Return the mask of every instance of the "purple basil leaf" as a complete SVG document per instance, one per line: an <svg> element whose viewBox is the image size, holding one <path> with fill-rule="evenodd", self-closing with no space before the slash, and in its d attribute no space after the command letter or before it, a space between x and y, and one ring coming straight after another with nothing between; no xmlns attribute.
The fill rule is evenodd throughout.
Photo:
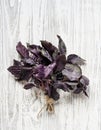
<svg viewBox="0 0 101 130"><path fill-rule="evenodd" d="M70 54L67 58L67 62L70 63L78 65L84 65L85 64L85 60L80 57L79 56L74 54Z"/></svg>
<svg viewBox="0 0 101 130"><path fill-rule="evenodd" d="M32 44L32 45L27 44L28 50L33 54L38 57L39 57L40 52L42 49L43 48L37 45Z"/></svg>
<svg viewBox="0 0 101 130"><path fill-rule="evenodd" d="M74 86L72 86L68 85L68 89L72 91L73 89L74 91Z"/></svg>
<svg viewBox="0 0 101 130"><path fill-rule="evenodd" d="M49 51L47 51L44 49L41 50L41 55L46 58L51 62L52 62L52 58L48 52Z"/></svg>
<svg viewBox="0 0 101 130"><path fill-rule="evenodd" d="M82 88L78 88L72 93L77 94L78 94L82 92Z"/></svg>
<svg viewBox="0 0 101 130"><path fill-rule="evenodd" d="M21 62L14 59L13 61L13 65L16 66L21 66Z"/></svg>
<svg viewBox="0 0 101 130"><path fill-rule="evenodd" d="M85 96L89 97L86 91L84 89L83 92L85 95Z"/></svg>
<svg viewBox="0 0 101 130"><path fill-rule="evenodd" d="M85 95L85 96L89 97L86 91L87 87L88 84L89 86L89 80L86 76L82 75L81 79L80 77L80 82L83 86L83 92Z"/></svg>
<svg viewBox="0 0 101 130"><path fill-rule="evenodd" d="M52 55L53 60L56 60L58 56L59 55L61 54L57 51L59 50L55 50L53 54Z"/></svg>
<svg viewBox="0 0 101 130"><path fill-rule="evenodd" d="M52 88L51 91L51 96L49 96L55 100L57 100L61 97L60 96L56 89L54 88Z"/></svg>
<svg viewBox="0 0 101 130"><path fill-rule="evenodd" d="M89 79L85 76L83 74L80 80L80 84L81 82L84 86L89 85Z"/></svg>
<svg viewBox="0 0 101 130"><path fill-rule="evenodd" d="M27 48L23 45L21 44L23 43L19 42L16 47L17 52L19 53L22 58L28 58L29 57L29 53Z"/></svg>
<svg viewBox="0 0 101 130"><path fill-rule="evenodd" d="M11 72L11 74L18 78L20 77L22 67L21 66L17 66L13 65L15 66L10 66L8 69L9 72Z"/></svg>
<svg viewBox="0 0 101 130"><path fill-rule="evenodd" d="M66 59L65 55L59 55L57 59L56 60L56 65L55 72L60 71L63 69L66 63Z"/></svg>
<svg viewBox="0 0 101 130"><path fill-rule="evenodd" d="M30 58L26 58L22 59L22 62L25 64L31 65L35 65L35 62L32 58L28 57Z"/></svg>
<svg viewBox="0 0 101 130"><path fill-rule="evenodd" d="M40 52L38 51L40 50L34 49L29 49L29 50L33 55L34 53L34 56L38 57Z"/></svg>
<svg viewBox="0 0 101 130"><path fill-rule="evenodd" d="M45 57L41 55L40 58L37 59L38 63L41 64L42 64L46 66L50 64L51 63L50 60L49 60Z"/></svg>
<svg viewBox="0 0 101 130"><path fill-rule="evenodd" d="M80 67L76 65L71 64L67 64L66 63L65 68L62 72L63 76L64 75L69 79L67 80L74 81L78 81L78 79L82 76L82 72Z"/></svg>
<svg viewBox="0 0 101 130"><path fill-rule="evenodd" d="M25 83L24 89L29 89L35 86L35 84L33 83L27 83L26 85Z"/></svg>
<svg viewBox="0 0 101 130"><path fill-rule="evenodd" d="M78 85L78 82L76 82L66 81L66 85L67 84L71 86L75 86Z"/></svg>
<svg viewBox="0 0 101 130"><path fill-rule="evenodd" d="M40 64L36 66L35 71L36 75L35 73L35 77L40 78L38 79L43 79L45 75L44 73L45 69L45 66L41 64Z"/></svg>
<svg viewBox="0 0 101 130"><path fill-rule="evenodd" d="M31 50L39 48L41 49L42 47L38 45L33 44L31 45L28 43L27 42L27 47Z"/></svg>
<svg viewBox="0 0 101 130"><path fill-rule="evenodd" d="M33 69L30 67L22 67L21 71L20 76L18 79L19 81L22 80L26 80L27 81L32 77L33 73Z"/></svg>
<svg viewBox="0 0 101 130"><path fill-rule="evenodd" d="M58 81L58 82L53 84L54 86L54 88L58 89L56 88L61 89L64 91L70 91L68 89L68 85L65 85L67 84L60 81Z"/></svg>
<svg viewBox="0 0 101 130"><path fill-rule="evenodd" d="M60 96L56 89L57 88L55 88L52 86L48 84L47 83L46 87L45 91L46 89L46 95L50 96L48 97L55 99L53 100L58 100Z"/></svg>
<svg viewBox="0 0 101 130"><path fill-rule="evenodd" d="M76 88L73 93L78 94L82 92L83 90L83 86L80 82L76 87Z"/></svg>
<svg viewBox="0 0 101 130"><path fill-rule="evenodd" d="M57 36L59 40L59 44L58 45L59 51L60 53L65 55L66 53L66 47L64 42L60 36L58 34Z"/></svg>
<svg viewBox="0 0 101 130"><path fill-rule="evenodd" d="M75 83L65 82L58 81L57 83L54 83L54 87L57 88L62 89L64 91L68 91L69 93L69 90L73 90L77 84L78 83L73 84Z"/></svg>
<svg viewBox="0 0 101 130"><path fill-rule="evenodd" d="M47 66L41 65L43 64L37 65L37 67L35 69L37 76L38 74L40 78L45 78L52 72L56 64L57 63L53 63ZM40 76L41 76L42 77L40 77Z"/></svg>
<svg viewBox="0 0 101 130"><path fill-rule="evenodd" d="M31 68L24 67L20 66L12 66L8 68L8 71L12 73L12 75L13 75L19 80L27 80L31 77L33 72Z"/></svg>
<svg viewBox="0 0 101 130"><path fill-rule="evenodd" d="M64 77L61 72L60 72L56 74L56 79L59 80L63 80L64 78Z"/></svg>
<svg viewBox="0 0 101 130"><path fill-rule="evenodd" d="M51 44L51 43L47 41L41 40L41 44L43 48L44 46L44 49L48 51L51 56L57 49L56 47Z"/></svg>
<svg viewBox="0 0 101 130"><path fill-rule="evenodd" d="M29 45L31 46L27 46L29 47L29 51L33 54L34 54L35 57L36 55L37 62L41 63L39 64L47 65L51 63L52 62L52 58L48 52L48 51L39 46L33 45Z"/></svg>
<svg viewBox="0 0 101 130"><path fill-rule="evenodd" d="M46 79L48 76L53 70L56 65L55 61L54 63L51 64L46 67L44 71L45 77Z"/></svg>
<svg viewBox="0 0 101 130"><path fill-rule="evenodd" d="M35 69L36 73L36 77L41 78L39 79L43 78L41 79L46 78L49 76L47 75L51 75L50 74L53 70L56 64L57 63L53 63L47 66L42 65L38 65Z"/></svg>

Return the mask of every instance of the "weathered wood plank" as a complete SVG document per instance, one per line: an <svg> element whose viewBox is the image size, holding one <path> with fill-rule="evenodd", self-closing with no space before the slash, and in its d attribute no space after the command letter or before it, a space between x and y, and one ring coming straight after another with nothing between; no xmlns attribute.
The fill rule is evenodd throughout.
<svg viewBox="0 0 101 130"><path fill-rule="evenodd" d="M0 130L52 130L58 130L56 129L65 130L101 130L101 75L101 0L36 0L0 0L0 64L0 101ZM26 91L23 89L22 85L14 81L14 79L6 70L8 66L12 64L12 58L18 58L15 48L18 41L22 41L24 45L26 42L35 43L39 44L40 39L44 39L52 41L57 46L57 41L56 34L60 34L66 43L68 51L68 54L73 53L79 54L82 57L87 60L87 66L83 67L84 74L90 77L90 97L88 98L81 96L76 96L65 94L61 92L61 98L55 106L55 114L53 115L47 114L44 109L41 116L39 119L36 118L37 114L40 109L44 104L44 97L36 99L34 90L30 90Z"/></svg>

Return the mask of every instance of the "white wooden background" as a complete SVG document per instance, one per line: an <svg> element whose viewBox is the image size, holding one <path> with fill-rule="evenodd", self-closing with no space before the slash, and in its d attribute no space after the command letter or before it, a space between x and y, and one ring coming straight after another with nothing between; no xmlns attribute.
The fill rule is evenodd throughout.
<svg viewBox="0 0 101 130"><path fill-rule="evenodd" d="M59 130L101 130L101 0L0 0L0 130ZM90 84L89 86L90 90L89 93L90 97L88 98L82 96L68 95L66 92L65 94L61 92L61 99L56 103L55 108L55 115L48 114L44 109L39 119L36 118L37 114L40 109L44 104L44 97L37 99L35 96L34 89L27 91L23 89L22 85L16 82L11 74L5 69L12 64L13 58L18 58L15 47L18 41L22 41L24 45L27 42L38 44L40 44L39 40L44 39L48 40L52 42L56 45L58 41L56 37L57 34L61 35L65 42L68 50L68 54L75 53L87 60L87 65L83 67L84 74L88 76L90 80Z"/></svg>

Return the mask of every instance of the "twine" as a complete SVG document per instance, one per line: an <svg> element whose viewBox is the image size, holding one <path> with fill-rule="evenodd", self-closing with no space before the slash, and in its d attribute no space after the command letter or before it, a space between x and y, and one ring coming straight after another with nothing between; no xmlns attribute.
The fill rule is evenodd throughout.
<svg viewBox="0 0 101 130"><path fill-rule="evenodd" d="M50 96L45 96L46 98L46 103L40 110L37 115L37 117L38 119L43 109L46 107L46 110L50 113L54 113L54 99L49 97Z"/></svg>

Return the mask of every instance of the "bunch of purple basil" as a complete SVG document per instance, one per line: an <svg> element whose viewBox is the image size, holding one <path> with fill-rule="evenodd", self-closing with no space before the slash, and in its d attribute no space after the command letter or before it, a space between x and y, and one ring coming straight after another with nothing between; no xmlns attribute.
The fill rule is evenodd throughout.
<svg viewBox="0 0 101 130"><path fill-rule="evenodd" d="M19 54L21 58L21 60L19 61L14 59L13 65L8 68L8 71L12 73L17 81L26 81L26 84L24 85L24 89L31 89L32 87L36 87L39 89L43 90L44 94L53 99L54 100L58 100L60 97L58 90L58 89L62 89L65 92L71 92L75 94L84 93L87 97L88 95L86 91L89 84L89 80L86 76L82 75L82 71L80 66L85 64L85 60L81 58L77 55L73 54L66 56L66 47L64 42L60 36L58 34L57 36L59 41L58 46L58 48L53 45L49 42L44 40L40 41L41 42L41 46L33 44L32 45L28 44L27 43L27 47L26 47L20 42L17 44L16 49Z"/></svg>

